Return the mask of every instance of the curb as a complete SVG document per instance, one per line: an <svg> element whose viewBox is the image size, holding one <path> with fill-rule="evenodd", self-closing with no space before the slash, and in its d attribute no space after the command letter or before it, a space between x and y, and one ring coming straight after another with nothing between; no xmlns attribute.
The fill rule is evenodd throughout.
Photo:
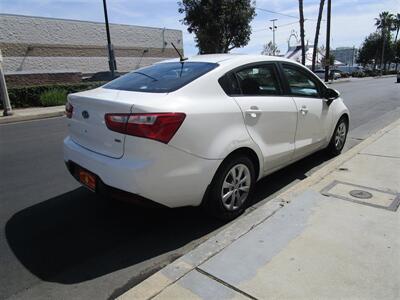
<svg viewBox="0 0 400 300"><path fill-rule="evenodd" d="M38 114L32 115L27 115L23 116L19 115L15 115L2 117L0 119L0 124L5 124L16 123L24 121L28 121L56 117L64 116L64 109L63 111L57 112L51 112Z"/></svg>
<svg viewBox="0 0 400 300"><path fill-rule="evenodd" d="M343 83L352 82L352 81L351 79L347 79L345 80L331 81L327 82L327 84L336 84Z"/></svg>
<svg viewBox="0 0 400 300"><path fill-rule="evenodd" d="M378 79L394 77L398 76L395 74L389 74L391 75L374 76L358 77L351 77L344 79L340 79L336 81L330 81L326 83L329 84L337 84L342 83L352 82L356 81L351 79L355 78L356 80L371 79Z"/></svg>
<svg viewBox="0 0 400 300"><path fill-rule="evenodd" d="M391 77L395 77L398 75L396 74L389 74L391 75L386 75L378 76L380 75L376 76L373 76L374 79L377 79Z"/></svg>
<svg viewBox="0 0 400 300"><path fill-rule="evenodd" d="M389 125L375 133L345 153L335 158L325 166L308 177L280 194L275 198L256 209L240 217L234 221L229 226L178 259L140 283L117 298L121 300L134 299L150 299L156 296L168 287L209 259L217 254L236 240L272 216L287 204L291 202L292 197L302 192L310 186L318 182L334 171L341 165L356 155L363 149L370 144L398 125L400 125L400 118Z"/></svg>

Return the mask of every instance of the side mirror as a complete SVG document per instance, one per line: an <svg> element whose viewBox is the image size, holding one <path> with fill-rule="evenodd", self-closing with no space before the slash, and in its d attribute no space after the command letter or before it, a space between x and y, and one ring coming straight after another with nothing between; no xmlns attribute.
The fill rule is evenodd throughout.
<svg viewBox="0 0 400 300"><path fill-rule="evenodd" d="M337 90L331 88L327 88L324 93L324 97L327 101L328 105L333 101L338 98L339 98L340 94Z"/></svg>

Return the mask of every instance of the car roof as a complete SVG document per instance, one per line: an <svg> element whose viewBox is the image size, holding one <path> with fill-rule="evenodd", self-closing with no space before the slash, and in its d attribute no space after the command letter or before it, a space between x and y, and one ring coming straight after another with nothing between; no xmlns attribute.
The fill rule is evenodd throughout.
<svg viewBox="0 0 400 300"><path fill-rule="evenodd" d="M201 55L198 55L187 58L186 62L200 62L213 63L217 63L221 65L227 65L244 63L248 63L260 61L280 61L289 62L293 63L298 64L298 63L292 60L281 57L274 56L258 55L236 54L205 54ZM179 61L179 57L175 59L172 59L160 62L160 63L171 62L175 62Z"/></svg>

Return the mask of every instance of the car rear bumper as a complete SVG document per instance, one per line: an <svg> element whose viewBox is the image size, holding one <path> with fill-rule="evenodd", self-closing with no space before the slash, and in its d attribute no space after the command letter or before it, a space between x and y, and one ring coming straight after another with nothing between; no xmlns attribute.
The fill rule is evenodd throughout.
<svg viewBox="0 0 400 300"><path fill-rule="evenodd" d="M204 194L221 161L204 159L187 153L164 144L153 141L145 141L141 140L141 144L149 143L143 147L147 149L143 157L139 158L127 153L119 159L109 157L95 153L75 143L71 138L67 137L64 141L64 161L70 166L74 164L84 168L93 173L107 186L143 197L168 207L193 206L200 205Z"/></svg>

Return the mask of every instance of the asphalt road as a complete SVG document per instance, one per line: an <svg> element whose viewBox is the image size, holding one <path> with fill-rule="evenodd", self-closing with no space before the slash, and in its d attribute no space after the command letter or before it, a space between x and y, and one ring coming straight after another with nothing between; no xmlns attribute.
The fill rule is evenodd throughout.
<svg viewBox="0 0 400 300"><path fill-rule="evenodd" d="M115 297L194 247L210 235L227 225L204 217L198 209L192 208L170 209L148 209L125 203L110 204L101 200L75 182L65 168L62 155L62 141L66 133L65 119L61 118L42 120L0 126L0 299L11 297L22 299L46 298L103 299ZM333 84L342 94L351 112L351 130L346 148L351 147L372 133L400 117L400 86L393 77L379 79L370 79ZM257 185L254 204L249 211L267 201L280 191L303 179L327 162L328 158L322 153L317 153L260 181Z"/></svg>

